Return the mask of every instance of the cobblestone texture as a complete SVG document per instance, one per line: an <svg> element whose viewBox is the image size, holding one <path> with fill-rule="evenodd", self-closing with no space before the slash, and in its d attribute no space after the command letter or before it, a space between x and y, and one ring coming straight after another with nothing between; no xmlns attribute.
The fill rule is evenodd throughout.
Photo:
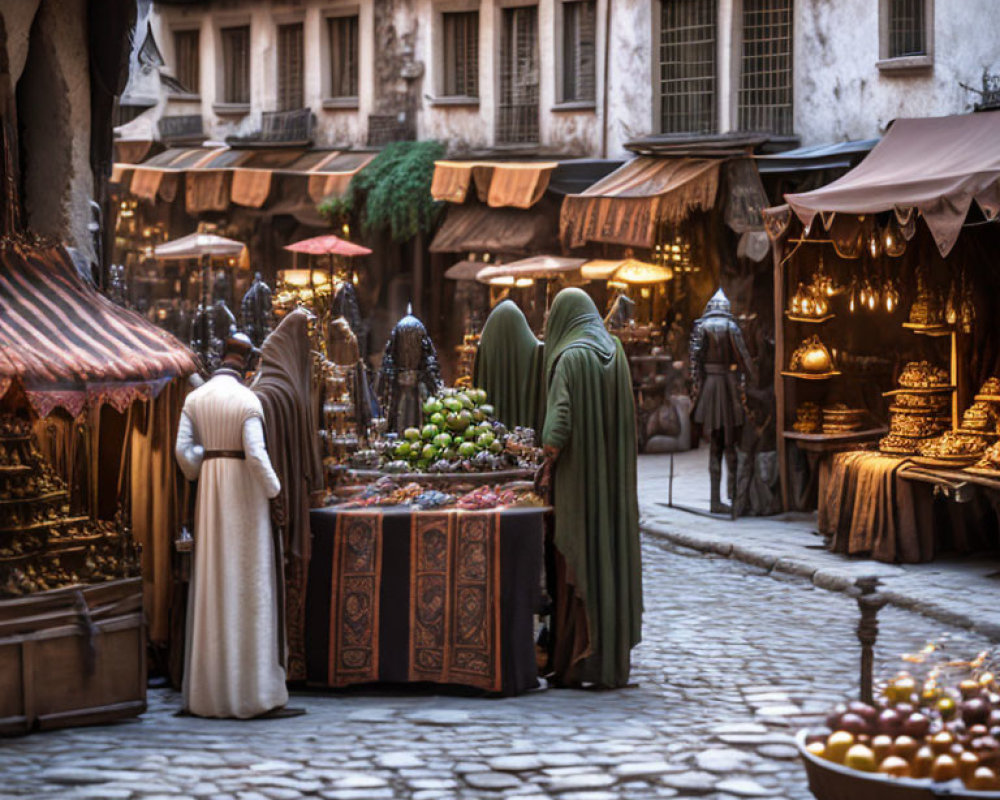
<svg viewBox="0 0 1000 800"><path fill-rule="evenodd" d="M857 674L856 605L849 597L817 588L809 582L724 558L674 551L661 539L649 536L643 545L646 609L643 644L635 651L634 688L608 693L549 690L509 699L391 693L299 694L292 700L310 713L294 719L242 722L176 717L179 695L166 689L150 692L150 711L134 723L40 734L2 742L0 798L213 798L217 800L293 800L304 796L340 800L487 798L585 800L697 797L725 800L741 797L807 799L804 774L791 747L793 731L853 690ZM882 612L879 658L883 664L941 634L947 627L909 611L889 607ZM971 651L985 640L965 631L952 631Z"/></svg>
<svg viewBox="0 0 1000 800"><path fill-rule="evenodd" d="M994 555L942 556L927 564L892 565L827 552L816 528L816 514L790 513L775 517L730 519L694 514L668 506L670 456L644 456L640 458L639 479L641 523L647 534L660 536L677 545L729 557L772 571L790 574L812 581L816 586L834 591L850 591L858 577L873 575L881 578L883 595L896 606L911 609L948 624L969 628L1000 643L1000 605L995 601L1000 587L1000 560ZM709 504L709 484L706 447L674 455L674 502L707 511Z"/></svg>

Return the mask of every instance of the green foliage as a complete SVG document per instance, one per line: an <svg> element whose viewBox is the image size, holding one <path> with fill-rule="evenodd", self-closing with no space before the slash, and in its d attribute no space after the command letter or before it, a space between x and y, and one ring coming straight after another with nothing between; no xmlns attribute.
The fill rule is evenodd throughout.
<svg viewBox="0 0 1000 800"><path fill-rule="evenodd" d="M422 232L430 232L440 211L440 204L433 200L430 192L434 169L434 162L444 156L445 148L441 143L433 141L418 142L397 142L387 145L378 156L352 179L348 196L339 208L354 212L366 234L387 232L395 242L407 241ZM327 213L321 205L321 213Z"/></svg>
<svg viewBox="0 0 1000 800"><path fill-rule="evenodd" d="M335 224L349 218L353 209L352 202L352 197L350 193L343 197L338 197L332 196L325 199L320 203L317 210L326 219Z"/></svg>

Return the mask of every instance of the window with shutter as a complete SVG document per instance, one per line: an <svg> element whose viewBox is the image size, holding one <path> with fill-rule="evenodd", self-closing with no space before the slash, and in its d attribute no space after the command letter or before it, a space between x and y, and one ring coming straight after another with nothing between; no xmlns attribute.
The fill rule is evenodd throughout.
<svg viewBox="0 0 1000 800"><path fill-rule="evenodd" d="M304 108L303 71L304 67L303 52L303 27L301 23L280 25L278 29L277 48L278 63L277 100L279 111L287 111Z"/></svg>
<svg viewBox="0 0 1000 800"><path fill-rule="evenodd" d="M200 71L199 52L200 32L196 30L174 31L175 76L177 81L189 92L197 95L200 91Z"/></svg>
<svg viewBox="0 0 1000 800"><path fill-rule="evenodd" d="M659 56L659 90L661 131L665 133L715 133L717 128L717 0L661 0Z"/></svg>
<svg viewBox="0 0 1000 800"><path fill-rule="evenodd" d="M563 3L562 101L591 101L595 98L596 4L595 0L570 0Z"/></svg>
<svg viewBox="0 0 1000 800"><path fill-rule="evenodd" d="M359 90L358 16L332 17L328 19L328 26L330 61L330 97L339 98L357 98Z"/></svg>
<svg viewBox="0 0 1000 800"><path fill-rule="evenodd" d="M221 35L223 62L223 102L235 104L250 104L250 26L241 26L221 29Z"/></svg>
<svg viewBox="0 0 1000 800"><path fill-rule="evenodd" d="M537 21L537 5L502 9L501 48L497 55L500 66L500 94L498 108L497 143L504 144L537 143L539 138L539 83Z"/></svg>
<svg viewBox="0 0 1000 800"><path fill-rule="evenodd" d="M743 0L743 36L738 110L740 130L789 135L793 131L792 78L792 22L793 0Z"/></svg>
<svg viewBox="0 0 1000 800"><path fill-rule="evenodd" d="M444 96L478 97L478 64L479 14L474 12L446 13L442 14L443 44L443 92Z"/></svg>

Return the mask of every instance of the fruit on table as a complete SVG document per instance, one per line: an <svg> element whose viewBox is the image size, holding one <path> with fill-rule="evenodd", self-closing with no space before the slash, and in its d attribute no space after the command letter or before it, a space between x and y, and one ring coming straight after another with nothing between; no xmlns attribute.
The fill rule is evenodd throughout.
<svg viewBox="0 0 1000 800"><path fill-rule="evenodd" d="M430 443L424 445L421 451L421 459L427 461L428 464L434 461L438 458L439 452L438 448L434 445Z"/></svg>
<svg viewBox="0 0 1000 800"><path fill-rule="evenodd" d="M953 698L946 696L940 698L937 702L936 706L939 713L943 719L947 720L954 716L957 711L957 706Z"/></svg>
<svg viewBox="0 0 1000 800"><path fill-rule="evenodd" d="M970 781L974 775L976 770L980 767L980 759L975 753L968 751L964 751L959 755L958 764L961 778L966 782Z"/></svg>
<svg viewBox="0 0 1000 800"><path fill-rule="evenodd" d="M931 748L935 754L939 755L948 753L955 742L955 737L950 731L942 731L931 737L930 742Z"/></svg>
<svg viewBox="0 0 1000 800"><path fill-rule="evenodd" d="M425 440L431 440L440 433L440 429L432 423L427 423L421 430L421 437Z"/></svg>
<svg viewBox="0 0 1000 800"><path fill-rule="evenodd" d="M880 734L872 739L870 745L877 761L880 763L890 755L893 747L893 737L884 734Z"/></svg>
<svg viewBox="0 0 1000 800"><path fill-rule="evenodd" d="M445 432L436 434L432 439L433 444L443 451L450 447L452 440L452 436Z"/></svg>
<svg viewBox="0 0 1000 800"><path fill-rule="evenodd" d="M930 719L923 714L916 712L912 712L903 722L901 728L902 732L907 736L916 739L921 739L929 733L930 725Z"/></svg>
<svg viewBox="0 0 1000 800"><path fill-rule="evenodd" d="M423 407L424 414L428 416L441 412L444 406L440 400L435 397L431 397L424 402Z"/></svg>
<svg viewBox="0 0 1000 800"><path fill-rule="evenodd" d="M460 457L464 459L473 457L477 452L474 442L466 441L458 446L458 453Z"/></svg>
<svg viewBox="0 0 1000 800"><path fill-rule="evenodd" d="M411 445L409 441L398 442L393 451L394 456L398 459L405 459L409 457L411 449Z"/></svg>
<svg viewBox="0 0 1000 800"><path fill-rule="evenodd" d="M403 435L405 439L412 442L417 441L421 439L421 432L419 429L411 427L405 429Z"/></svg>
<svg viewBox="0 0 1000 800"><path fill-rule="evenodd" d="M826 745L822 742L810 742L806 748L807 752L819 758L826 758Z"/></svg>
<svg viewBox="0 0 1000 800"><path fill-rule="evenodd" d="M952 756L948 755L939 755L935 760L931 768L930 777L937 782L944 782L955 779L960 776L960 772L958 764Z"/></svg>
<svg viewBox="0 0 1000 800"><path fill-rule="evenodd" d="M1000 789L1000 782L996 773L991 769L987 767L978 767L968 784L969 788L976 791L988 791Z"/></svg>
<svg viewBox="0 0 1000 800"><path fill-rule="evenodd" d="M913 759L912 766L912 771L913 777L920 778L929 777L935 760L935 756L933 750L928 746L922 746L918 750Z"/></svg>
<svg viewBox="0 0 1000 800"><path fill-rule="evenodd" d="M429 418L429 423L436 425L439 429L443 429L446 424L446 419L444 414L439 411L438 412L432 413Z"/></svg>
<svg viewBox="0 0 1000 800"><path fill-rule="evenodd" d="M919 741L908 735L901 735L895 739L891 751L892 755L898 756L908 761L912 760L920 748Z"/></svg>

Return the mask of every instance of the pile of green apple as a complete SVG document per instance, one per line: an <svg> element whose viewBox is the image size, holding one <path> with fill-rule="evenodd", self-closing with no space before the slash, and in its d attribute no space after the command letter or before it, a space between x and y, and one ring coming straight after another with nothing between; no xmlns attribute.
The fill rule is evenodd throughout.
<svg viewBox="0 0 1000 800"><path fill-rule="evenodd" d="M471 388L467 389L443 389L438 395L428 398L423 405L423 428L407 428L388 454L396 471L405 464L413 471L449 472L454 471L478 471L504 468L505 464L505 448L508 430L494 418L494 409L488 402L485 390Z"/></svg>

